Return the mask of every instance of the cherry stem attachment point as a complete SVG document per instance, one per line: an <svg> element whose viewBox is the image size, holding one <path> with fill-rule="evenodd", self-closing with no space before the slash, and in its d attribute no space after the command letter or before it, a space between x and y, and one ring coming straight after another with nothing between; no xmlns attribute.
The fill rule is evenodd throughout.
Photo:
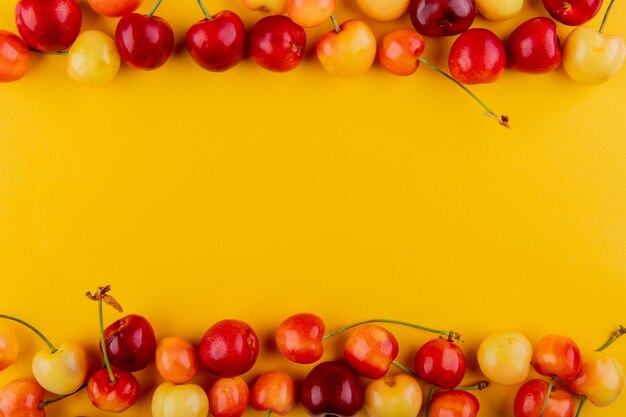
<svg viewBox="0 0 626 417"><path fill-rule="evenodd" d="M614 3L614 0L611 0L608 5L604 15L599 29L598 32L602 34L604 31L605 26L611 9Z"/></svg>
<svg viewBox="0 0 626 417"><path fill-rule="evenodd" d="M499 116L495 113L481 100L471 91L465 86L459 82L451 76L434 65L424 58L420 56L419 61L423 63L432 69L459 86L462 89L476 101L485 111L485 115L492 118L497 121L500 125L505 127L510 128L508 116L504 115Z"/></svg>
<svg viewBox="0 0 626 417"><path fill-rule="evenodd" d="M147 14L146 16L150 18L152 17L160 5L162 1L163 0L156 0L156 2L155 3Z"/></svg>
<svg viewBox="0 0 626 417"><path fill-rule="evenodd" d="M46 401L39 404L38 408L43 408L49 405L64 399L75 394L84 389L87 387L87 383L84 383L84 384L74 391L68 394L63 395Z"/></svg>
<svg viewBox="0 0 626 417"><path fill-rule="evenodd" d="M202 0L197 0L198 3L200 8L208 21L214 20L213 19L213 18L206 8Z"/></svg>
<svg viewBox="0 0 626 417"><path fill-rule="evenodd" d="M623 335L626 334L626 328L624 328L621 324L618 329L614 332L613 332L611 336L602 346L595 350L598 352L602 351L608 347Z"/></svg>
<svg viewBox="0 0 626 417"><path fill-rule="evenodd" d="M580 417L583 407L587 399L587 397L586 396L582 396L580 400L580 401L575 417Z"/></svg>
<svg viewBox="0 0 626 417"><path fill-rule="evenodd" d="M330 19L333 25L334 29L336 33L340 33L341 31L340 25L338 23L334 15L332 14L331 13Z"/></svg>
<svg viewBox="0 0 626 417"><path fill-rule="evenodd" d="M49 340L46 336L43 335L40 331L30 324L21 319L11 316L3 314L0 314L0 318L11 320L19 323L27 327L38 335L44 342L50 350L52 354L56 353L58 350Z"/></svg>
<svg viewBox="0 0 626 417"><path fill-rule="evenodd" d="M548 404L550 395L552 391L553 385L556 378L556 375L552 375L548 388L546 392L546 395L539 417L543 417L543 416Z"/></svg>
<svg viewBox="0 0 626 417"><path fill-rule="evenodd" d="M428 395L427 400L425 413L425 417L427 417L429 416L430 408L434 391L435 386L434 384L430 384L429 392Z"/></svg>
<svg viewBox="0 0 626 417"><path fill-rule="evenodd" d="M336 335L346 331L364 324L375 323L388 323L400 325L415 328L447 337L449 341L455 340L459 342L463 341L462 335L456 332L452 331L446 331L438 330L415 324L403 321L387 319L371 319L369 320L361 321L332 332L327 334L323 336L322 340L326 340Z"/></svg>
<svg viewBox="0 0 626 417"><path fill-rule="evenodd" d="M477 390L479 391L485 389L490 385L488 381L484 380L483 380L474 385L461 387L454 388L457 390L466 391L472 391Z"/></svg>
<svg viewBox="0 0 626 417"><path fill-rule="evenodd" d="M400 369L406 373L414 377L415 378L419 378L417 374L404 365L395 360L391 362L392 364Z"/></svg>

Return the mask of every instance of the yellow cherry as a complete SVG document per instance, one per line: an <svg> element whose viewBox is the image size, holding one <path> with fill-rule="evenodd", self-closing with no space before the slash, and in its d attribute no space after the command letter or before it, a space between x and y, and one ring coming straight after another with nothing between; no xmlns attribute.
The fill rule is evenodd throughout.
<svg viewBox="0 0 626 417"><path fill-rule="evenodd" d="M76 81L80 83L91 85L101 84L112 80L118 72L120 65L120 57L114 40L108 35L100 31L94 30L88 30L81 33L68 51L67 62L67 71L69 76Z"/></svg>

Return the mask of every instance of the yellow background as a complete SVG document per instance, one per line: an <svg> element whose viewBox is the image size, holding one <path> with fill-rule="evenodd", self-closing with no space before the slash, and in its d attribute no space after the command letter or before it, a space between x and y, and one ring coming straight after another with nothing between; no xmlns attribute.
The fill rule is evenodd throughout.
<svg viewBox="0 0 626 417"><path fill-rule="evenodd" d="M283 75L266 72L248 60L223 75L205 72L194 64L183 47L185 29L202 17L195 1L165 1L157 13L173 25L179 49L163 68L147 73L123 68L113 82L98 88L75 85L66 75L64 56L33 56L33 66L24 80L0 86L0 312L20 316L38 326L54 341L73 339L88 345L96 366L97 308L82 294L108 282L127 312L141 313L153 322L158 337L175 334L196 342L211 324L227 317L249 321L263 342L259 363L246 377L249 382L264 369L284 368L301 378L310 366L292 366L267 347L278 324L289 315L303 310L320 314L330 329L373 317L396 318L463 332L471 371L464 382L477 381L475 349L486 334L513 329L525 333L533 342L550 331L571 336L583 350L595 349L620 322L625 324L626 264L626 69L605 85L585 88L570 81L562 70L535 76L508 71L496 84L471 87L497 112L510 114L512 129L507 131L482 114L480 108L457 88L425 67L409 78L393 77L377 66L360 78L340 79L327 74L311 53L297 70ZM479 394L483 417L510 416L515 388L493 387ZM26 330L11 323L23 347L20 361L0 375L0 384L28 374L32 354L44 346ZM48 408L48 416L101 416L82 394ZM520 16L495 24L478 18L474 26L488 26L503 38L527 17L546 14L538 0L529 1ZM409 365L416 350L430 335L392 326L401 344L400 360ZM151 391L158 380L153 367L139 374L147 394L127 415L148 416ZM445 69L451 39L428 39L425 56ZM208 1L210 11L231 8L241 13L248 27L263 14L245 11L238 1ZM617 1L606 31L625 36L626 5ZM85 4L83 27L114 32L115 20L95 16ZM588 406L582 415L612 417L626 414L625 397L607 409ZM0 5L0 27L15 31L12 0ZM362 16L352 1L339 1L336 14L340 21ZM411 26L407 17L398 22L372 25L378 38L391 29ZM608 350L626 366L626 349L622 340ZM329 344L327 358L339 357L342 337ZM332 26L308 31L310 52L317 37ZM109 309L107 322L121 316ZM571 29L559 27L562 40ZM305 415L300 406L291 415Z"/></svg>

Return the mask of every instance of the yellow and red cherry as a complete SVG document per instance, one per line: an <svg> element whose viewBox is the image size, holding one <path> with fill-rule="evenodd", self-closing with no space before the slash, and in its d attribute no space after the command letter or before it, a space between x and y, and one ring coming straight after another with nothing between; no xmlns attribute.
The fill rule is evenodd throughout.
<svg viewBox="0 0 626 417"><path fill-rule="evenodd" d="M0 30L0 82L12 82L21 79L28 71L30 60L28 45L18 36L6 30ZM0 340L0 370L2 370L2 341ZM0 328L0 338L3 330Z"/></svg>
<svg viewBox="0 0 626 417"><path fill-rule="evenodd" d="M161 339L157 346L155 356L155 364L158 372L165 380L174 384L182 384L187 382L194 378L198 372L199 368L199 359L198 354L193 345L183 338L172 336Z"/></svg>
<svg viewBox="0 0 626 417"><path fill-rule="evenodd" d="M496 21L508 19L518 14L522 9L524 4L524 0L501 0L497 1L489 0L476 0L476 7L479 13L488 20Z"/></svg>
<svg viewBox="0 0 626 417"><path fill-rule="evenodd" d="M287 15L292 21L301 26L307 28L318 26L329 19L333 12L335 7L335 0L287 0Z"/></svg>
<svg viewBox="0 0 626 417"><path fill-rule="evenodd" d="M517 392L514 401L514 416L517 417L547 417L570 417L574 416L575 408L575 404L571 395L565 390L557 388L552 389L546 403L546 396L549 389L549 385L546 381L538 379L534 379L527 382L520 387Z"/></svg>
<svg viewBox="0 0 626 417"><path fill-rule="evenodd" d="M454 42L449 52L448 63L451 75L458 81L464 84L492 83L499 79L504 72L506 67L506 52L503 44L499 38L494 33L487 29L481 28L471 28L462 33Z"/></svg>
<svg viewBox="0 0 626 417"><path fill-rule="evenodd" d="M302 384L300 401L310 416L329 415L346 417L354 415L362 408L364 400L364 390L357 373L346 364L339 362L322 362L314 367L306 376Z"/></svg>
<svg viewBox="0 0 626 417"><path fill-rule="evenodd" d="M377 44L375 36L367 24L360 20L352 19L338 25L334 18L331 18L335 27L334 31L322 35L318 40L316 46L316 53L320 62L325 69L332 74L344 77L354 77L364 74L372 65L376 57L376 48Z"/></svg>
<svg viewBox="0 0 626 417"><path fill-rule="evenodd" d="M259 10L273 14L280 15L285 13L287 0L241 0L242 4L249 10Z"/></svg>
<svg viewBox="0 0 626 417"><path fill-rule="evenodd" d="M618 360L602 352L595 351L587 353L582 356L581 369L577 377L567 382L568 388L576 394L583 395L597 407L602 407L610 405L620 397L624 389L625 383L625 379L624 372Z"/></svg>
<svg viewBox="0 0 626 417"><path fill-rule="evenodd" d="M189 54L199 66L209 71L216 72L226 71L239 63L244 56L246 39L246 28L240 17L235 13L229 10L223 10L212 16L206 9L202 0L197 0L206 18L198 21L189 28L186 35L186 44Z"/></svg>
<svg viewBox="0 0 626 417"><path fill-rule="evenodd" d="M229 319L218 322L213 325L207 330L202 338L198 348L200 361L203 367L215 376L222 378L234 377L243 374L252 368L258 356L259 344L257 336L253 329L246 323L242 321Z"/></svg>
<svg viewBox="0 0 626 417"><path fill-rule="evenodd" d="M207 417L209 410L209 401L206 393L201 387L195 384L187 384L177 385L167 382L159 385L153 394L151 406L152 413L152 417Z"/></svg>
<svg viewBox="0 0 626 417"><path fill-rule="evenodd" d="M418 415L422 405L422 391L416 379L409 375L405 374L387 376L370 382L365 389L364 406L367 412L370 417L415 417Z"/></svg>
<svg viewBox="0 0 626 417"><path fill-rule="evenodd" d="M377 379L382 377L387 374L389 367L398 355L399 349L397 341L393 334L386 329L376 324L366 324L356 328L349 336L344 346L344 356L349 365L361 375L368 378Z"/></svg>
<svg viewBox="0 0 626 417"><path fill-rule="evenodd" d="M103 411L119 413L128 409L138 401L141 395L141 389L139 383L133 374L130 372L115 368L111 368L110 372L106 367L95 372L89 379L86 390L89 399L96 408Z"/></svg>
<svg viewBox="0 0 626 417"><path fill-rule="evenodd" d="M92 9L101 15L109 17L120 17L124 15L136 11L141 5L144 0L87 0Z"/></svg>
<svg viewBox="0 0 626 417"><path fill-rule="evenodd" d="M240 377L232 378L221 378L217 380L208 393L210 412L215 417L241 417L248 407L250 400L250 393L247 383Z"/></svg>
<svg viewBox="0 0 626 417"><path fill-rule="evenodd" d="M579 349L575 342L570 338L565 336L553 334L549 334L540 339L535 345L533 349L532 364L533 368L540 374L546 376L554 376L559 377L567 381L576 377L580 371L581 363L581 354Z"/></svg>
<svg viewBox="0 0 626 417"><path fill-rule="evenodd" d="M249 55L256 64L268 70L276 72L286 72L295 69L301 62L304 56L306 45L306 34L303 28L299 25L292 21L289 17L280 15L271 15L261 19L253 25L248 34L247 45L247 50Z"/></svg>
<svg viewBox="0 0 626 417"><path fill-rule="evenodd" d="M80 33L76 40L70 48L67 54L67 65L66 69L70 78L79 83L90 85L95 85L104 83L112 80L118 72L120 65L120 57L115 42L109 35L97 30L87 30Z"/></svg>
<svg viewBox="0 0 626 417"><path fill-rule="evenodd" d="M386 22L398 19L404 15L408 9L410 0L356 0L357 5L366 16L377 21Z"/></svg>
<svg viewBox="0 0 626 417"><path fill-rule="evenodd" d="M544 6L551 16L553 18L559 22L571 26L579 26L589 21L597 14L600 9L602 4L602 0L542 0Z"/></svg>
<svg viewBox="0 0 626 417"><path fill-rule="evenodd" d="M19 344L14 332L7 326L3 323L0 322L0 372L12 365L17 359L19 355ZM1 65L1 59L0 62L0 74L2 74Z"/></svg>
<svg viewBox="0 0 626 417"><path fill-rule="evenodd" d="M464 354L457 344L452 341L440 338L431 340L427 342L417 351L414 362L414 369L419 378L428 383L446 389L452 389L458 386L461 382L465 374L466 368L466 362Z"/></svg>
<svg viewBox="0 0 626 417"><path fill-rule="evenodd" d="M15 12L16 25L20 35L29 47L38 51L46 53L57 52L68 48L74 41L80 32L82 21L82 12L77 0L19 0L16 5Z"/></svg>
<svg viewBox="0 0 626 417"><path fill-rule="evenodd" d="M172 28L167 21L160 17L154 15L162 0L157 0L147 15L135 13L128 13L121 18L117 25L115 35L116 42L122 61L132 68L147 70L153 70L162 66L170 57L174 48L174 36Z"/></svg>
<svg viewBox="0 0 626 417"><path fill-rule="evenodd" d="M552 19L545 17L536 17L528 20L519 25L509 36L504 43L507 54L507 62L510 67L516 70L527 73L538 74L549 72L555 69L561 64L562 54L556 24Z"/></svg>
<svg viewBox="0 0 626 417"><path fill-rule="evenodd" d="M395 75L408 76L416 72L420 63L419 59L425 48L424 37L414 30L400 29L388 33L383 38L379 45L377 53L378 60L385 69Z"/></svg>
<svg viewBox="0 0 626 417"><path fill-rule="evenodd" d="M461 390L450 390L438 393L433 396L430 405L429 417L476 417L480 408L479 400L474 395L467 391Z"/></svg>
<svg viewBox="0 0 626 417"><path fill-rule="evenodd" d="M490 381L504 385L516 385L525 381L529 375L533 349L531 343L525 336L518 332L506 332L487 336L481 343L478 349L477 354L478 363L481 371Z"/></svg>
<svg viewBox="0 0 626 417"><path fill-rule="evenodd" d="M45 413L44 408L39 406L42 402L44 394L44 390L33 378L20 378L12 381L0 388L0 416L5 417L45 417Z"/></svg>
<svg viewBox="0 0 626 417"><path fill-rule="evenodd" d="M314 363L322 357L324 351L322 342L325 330L325 325L321 318L313 314L307 313L300 313L289 317L282 322L279 326L276 335L276 345L279 351L288 359L294 362L304 364Z"/></svg>
<svg viewBox="0 0 626 417"><path fill-rule="evenodd" d="M423 35L434 37L455 35L461 33L469 28L473 22L475 17L475 0L411 0L409 7L409 14L412 23L416 30Z"/></svg>
<svg viewBox="0 0 626 417"><path fill-rule="evenodd" d="M254 409L261 411L268 411L283 416L287 415L293 408L295 404L295 386L293 380L287 373L279 371L271 371L263 374L255 381L251 393L251 403Z"/></svg>

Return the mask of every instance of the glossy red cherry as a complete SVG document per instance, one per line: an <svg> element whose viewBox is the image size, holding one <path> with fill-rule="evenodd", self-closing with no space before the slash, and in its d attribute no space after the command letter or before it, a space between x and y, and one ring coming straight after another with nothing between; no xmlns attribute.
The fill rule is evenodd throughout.
<svg viewBox="0 0 626 417"><path fill-rule="evenodd" d="M103 368L95 372L89 379L86 390L89 399L96 408L105 411L118 413L127 410L139 400L141 393L140 385L132 373L113 368L112 371L115 378L115 383L111 383L110 376L107 369Z"/></svg>
<svg viewBox="0 0 626 417"><path fill-rule="evenodd" d="M466 366L465 356L460 348L454 342L442 339L433 339L424 344L416 353L414 364L414 368L419 378L426 382L440 387L446 389L451 389L457 387L461 382L465 374Z"/></svg>
<svg viewBox="0 0 626 417"><path fill-rule="evenodd" d="M433 396L430 406L429 417L476 417L480 408L479 400L474 395L467 391L459 390L451 390L438 393Z"/></svg>
<svg viewBox="0 0 626 417"><path fill-rule="evenodd" d="M144 70L151 70L159 68L168 60L174 49L174 35L171 26L163 19L157 16L143 15L136 13L130 13L125 15L120 19L116 28L115 36L116 42L122 61L131 67Z"/></svg>
<svg viewBox="0 0 626 417"><path fill-rule="evenodd" d="M295 386L293 380L287 373L278 371L273 371L262 374L255 382L251 394L251 404L256 410L263 411L268 411L283 416L287 415L293 408L295 404Z"/></svg>
<svg viewBox="0 0 626 417"><path fill-rule="evenodd" d="M411 0L409 6L409 14L412 24L419 33L426 36L446 36L455 35L461 33L470 27L474 20L476 12L475 0Z"/></svg>
<svg viewBox="0 0 626 417"><path fill-rule="evenodd" d="M602 0L543 0L543 5L552 17L559 22L571 26L579 26L591 20L598 12L602 5Z"/></svg>
<svg viewBox="0 0 626 417"><path fill-rule="evenodd" d="M394 361L398 354L399 349L397 341L393 334L383 327L373 324L366 324L356 328L350 335L344 346L344 355L349 365L361 375L373 379L377 379L383 377L387 372L391 363Z"/></svg>
<svg viewBox="0 0 626 417"><path fill-rule="evenodd" d="M18 0L15 10L15 18L18 31L23 39L31 48L46 53L64 50L72 44L80 32L82 21L82 12L76 0Z"/></svg>
<svg viewBox="0 0 626 417"><path fill-rule="evenodd" d="M203 68L210 71L221 72L231 68L239 63L245 52L246 31L244 23L236 13L228 10L223 10L212 16L210 20L206 18L196 23L189 28L186 37L186 43L188 51L196 63Z"/></svg>
<svg viewBox="0 0 626 417"><path fill-rule="evenodd" d="M240 417L245 413L250 401L250 393L247 383L240 377L232 378L221 378L217 380L210 390L208 395L211 414L215 417Z"/></svg>
<svg viewBox="0 0 626 417"><path fill-rule="evenodd" d="M455 41L450 50L448 62L451 75L458 81L464 84L490 83L497 80L504 73L506 66L506 52L503 44L497 36L489 30L480 28L472 28L462 33Z"/></svg>
<svg viewBox="0 0 626 417"><path fill-rule="evenodd" d="M540 374L546 376L550 376L554 375L566 380L570 380L574 378L579 374L581 367L581 354L579 348L573 340L565 336L549 334L538 341L533 348L532 365L535 370Z"/></svg>
<svg viewBox="0 0 626 417"><path fill-rule="evenodd" d="M560 65L562 57L560 43L560 39L558 38L556 25L554 21L545 17L537 17L528 20L521 24L512 32L504 43L507 54L507 62L510 67L519 71L536 74L548 72L555 69Z"/></svg>
<svg viewBox="0 0 626 417"><path fill-rule="evenodd" d="M280 352L288 359L295 362L304 364L313 363L320 359L324 353L322 342L325 330L325 325L321 318L315 315L307 313L301 313L292 316L283 321L278 328L276 335L276 345Z"/></svg>
<svg viewBox="0 0 626 417"><path fill-rule="evenodd" d="M39 407L44 395L44 389L39 385L35 379L31 378L20 378L12 381L0 388L0 416L5 417L45 417L45 413L44 409Z"/></svg>
<svg viewBox="0 0 626 417"><path fill-rule="evenodd" d="M156 338L154 331L148 320L139 315L132 314L124 317L110 324L104 331L105 343L108 355L111 365L122 370L133 372L143 369L154 360L157 345Z"/></svg>
<svg viewBox="0 0 626 417"><path fill-rule="evenodd" d="M201 363L208 371L217 376L223 378L238 376L246 372L252 368L258 356L259 348L257 335L247 323L237 320L223 320L213 325L205 332L198 349Z"/></svg>
<svg viewBox="0 0 626 417"><path fill-rule="evenodd" d="M514 413L515 417L539 417L544 404L549 384L543 380L535 379L527 382L519 388L514 401ZM571 395L565 390L553 387L549 397L548 402L543 417L573 417L575 410L575 404Z"/></svg>
<svg viewBox="0 0 626 417"><path fill-rule="evenodd" d="M19 80L27 73L30 61L29 49L25 42L18 36L8 31L0 30L0 82L10 82ZM2 340L0 337L0 370L4 369L1 345Z"/></svg>
<svg viewBox="0 0 626 417"><path fill-rule="evenodd" d="M306 47L306 34L303 28L284 15L270 15L259 20L250 30L248 37L248 53L255 63L268 70L278 72L286 72L294 69L299 65L303 58Z"/></svg>
<svg viewBox="0 0 626 417"><path fill-rule="evenodd" d="M355 414L362 408L364 400L364 389L360 382L358 374L348 366L340 362L322 362L313 368L307 375L303 381L301 395L301 402L310 416L326 415L341 416L351 416Z"/></svg>

